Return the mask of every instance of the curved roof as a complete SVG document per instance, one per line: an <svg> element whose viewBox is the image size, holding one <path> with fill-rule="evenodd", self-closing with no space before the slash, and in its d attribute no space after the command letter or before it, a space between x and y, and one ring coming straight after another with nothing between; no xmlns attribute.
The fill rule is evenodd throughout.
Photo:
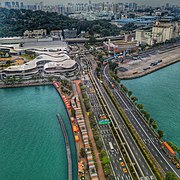
<svg viewBox="0 0 180 180"><path fill-rule="evenodd" d="M49 55L41 55L37 57L33 60L26 63L22 65L11 66L5 69L7 71L23 71L33 69L37 67L37 62L45 61L56 62L62 62L68 60L70 60L70 57L66 54L61 54L56 57L53 57Z"/></svg>
<svg viewBox="0 0 180 180"><path fill-rule="evenodd" d="M66 68L70 68L74 66L76 63L76 61L72 60L65 60L67 61L59 62L51 62L47 63L44 65L44 69L58 67Z"/></svg>

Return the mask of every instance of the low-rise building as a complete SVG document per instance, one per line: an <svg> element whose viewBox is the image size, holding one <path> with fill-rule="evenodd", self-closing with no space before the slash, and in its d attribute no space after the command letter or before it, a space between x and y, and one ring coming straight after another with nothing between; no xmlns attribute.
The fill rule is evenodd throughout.
<svg viewBox="0 0 180 180"><path fill-rule="evenodd" d="M27 30L23 33L24 37L32 38L39 37L43 37L47 35L47 33L46 29L42 29L38 30L35 30L31 31Z"/></svg>
<svg viewBox="0 0 180 180"><path fill-rule="evenodd" d="M52 30L50 33L51 37L53 38L57 38L62 40L63 39L62 34L62 30Z"/></svg>
<svg viewBox="0 0 180 180"><path fill-rule="evenodd" d="M74 29L68 30L70 29L65 29L64 32L64 36L65 40L67 38L76 38L77 36L77 30L73 28Z"/></svg>
<svg viewBox="0 0 180 180"><path fill-rule="evenodd" d="M3 70L1 74L2 74L2 78L5 79L8 77L12 77L26 79L30 79L34 77L35 76L39 76L46 77L54 75L52 76L61 76L68 77L75 76L78 72L78 64L73 60L66 54L59 54L57 57L57 53L53 58L53 55L51 53L50 55L46 54L42 54L38 56L35 59L30 61L26 63L21 65L11 66Z"/></svg>

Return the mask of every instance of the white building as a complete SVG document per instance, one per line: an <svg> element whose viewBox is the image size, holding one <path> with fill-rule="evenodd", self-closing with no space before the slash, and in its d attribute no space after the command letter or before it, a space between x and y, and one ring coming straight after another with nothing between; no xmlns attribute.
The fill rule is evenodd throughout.
<svg viewBox="0 0 180 180"><path fill-rule="evenodd" d="M78 72L78 64L73 60L65 53L61 52L57 53L57 52L54 54L46 52L43 54L42 50L40 54L40 55L35 58L35 59L28 62L22 65L11 66L3 70L2 74L1 75L3 78L4 79L8 77L12 77L26 79L30 79L37 75L39 76L46 77L54 75L52 76L61 76L70 77L76 75Z"/></svg>
<svg viewBox="0 0 180 180"><path fill-rule="evenodd" d="M143 43L145 44L152 45L157 43L161 43L171 39L176 38L180 36L180 22L178 21L174 21L162 19L163 20L156 21L151 31L139 30L136 31L136 35L135 39L141 44Z"/></svg>
<svg viewBox="0 0 180 180"><path fill-rule="evenodd" d="M152 29L152 39L156 42L154 43L158 43L165 42L166 40L170 40L170 39L179 37L180 33L180 22L176 21L172 21L171 23L171 21L161 20L162 21L157 21L154 25Z"/></svg>
<svg viewBox="0 0 180 180"><path fill-rule="evenodd" d="M41 30L37 30L29 31L27 30L23 33L24 37L32 38L37 37L42 37L47 35L47 33L46 29L39 29Z"/></svg>

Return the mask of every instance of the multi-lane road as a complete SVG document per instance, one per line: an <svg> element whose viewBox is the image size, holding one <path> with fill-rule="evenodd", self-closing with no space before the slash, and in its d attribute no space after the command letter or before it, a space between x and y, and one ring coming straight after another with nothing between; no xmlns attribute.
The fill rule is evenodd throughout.
<svg viewBox="0 0 180 180"><path fill-rule="evenodd" d="M92 83L96 85L96 93L99 93L101 98L103 98L106 108L109 110L108 115L110 115L113 125L116 130L116 132L121 143L132 165L138 179L155 179L155 177L141 152L133 138L127 127L113 103L104 89L103 85L98 80L96 76L96 74L94 70L96 68L95 64L91 60L92 59L91 55L88 55L87 59L90 60L88 64L91 64L91 69L92 67L91 73L90 73L94 82ZM93 102L93 105L98 103L97 102ZM94 111L96 112L98 108L95 108ZM114 175L117 176L119 179L119 175ZM117 165L116 163L117 159L114 164ZM108 131L106 132L110 132L112 131ZM119 174L123 174L122 172ZM89 91L88 94L90 94ZM114 160L110 161L113 162L113 161Z"/></svg>
<svg viewBox="0 0 180 180"><path fill-rule="evenodd" d="M130 180L132 179L127 166L125 162L121 152L118 146L118 144L111 130L111 127L108 125L98 125L99 124L97 123L100 134L102 139L108 155L110 159L112 169L116 180ZM86 85L86 88L89 99L90 104L96 120L98 122L98 121L100 114L104 114L105 113L102 108L98 98L95 92L92 84L88 76L85 76L84 79L84 85ZM109 144L109 142L111 142L113 147L113 151L111 148ZM127 172L125 171L126 169L127 171Z"/></svg>
<svg viewBox="0 0 180 180"><path fill-rule="evenodd" d="M180 169L176 169L176 168L169 159L161 148L161 144L154 133L151 130L143 118L138 112L137 110L132 104L129 100L119 88L116 85L114 89L112 89L109 82L114 83L108 73L108 66L109 65L105 66L103 73L104 75L104 79L112 93L121 107L122 107L126 115L137 132L146 145L146 146L152 154L164 171L165 172L171 171L172 172L178 177L180 178Z"/></svg>
<svg viewBox="0 0 180 180"><path fill-rule="evenodd" d="M111 115L113 120L116 127L115 127L118 131L119 137L123 142L125 148L133 165L138 176L138 179L155 179L154 175L152 172L145 159L133 138L127 127L113 103L109 97L107 93L104 89L103 85L94 77L94 79L96 82L96 84L100 91L103 98L104 98L105 102L106 105Z"/></svg>

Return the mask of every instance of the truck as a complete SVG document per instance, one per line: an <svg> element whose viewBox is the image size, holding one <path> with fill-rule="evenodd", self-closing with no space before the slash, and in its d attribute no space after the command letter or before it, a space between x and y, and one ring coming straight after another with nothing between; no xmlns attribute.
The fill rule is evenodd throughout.
<svg viewBox="0 0 180 180"><path fill-rule="evenodd" d="M167 155L171 157L175 157L176 156L175 151L171 148L167 142L163 142L162 144L162 148L166 153Z"/></svg>

